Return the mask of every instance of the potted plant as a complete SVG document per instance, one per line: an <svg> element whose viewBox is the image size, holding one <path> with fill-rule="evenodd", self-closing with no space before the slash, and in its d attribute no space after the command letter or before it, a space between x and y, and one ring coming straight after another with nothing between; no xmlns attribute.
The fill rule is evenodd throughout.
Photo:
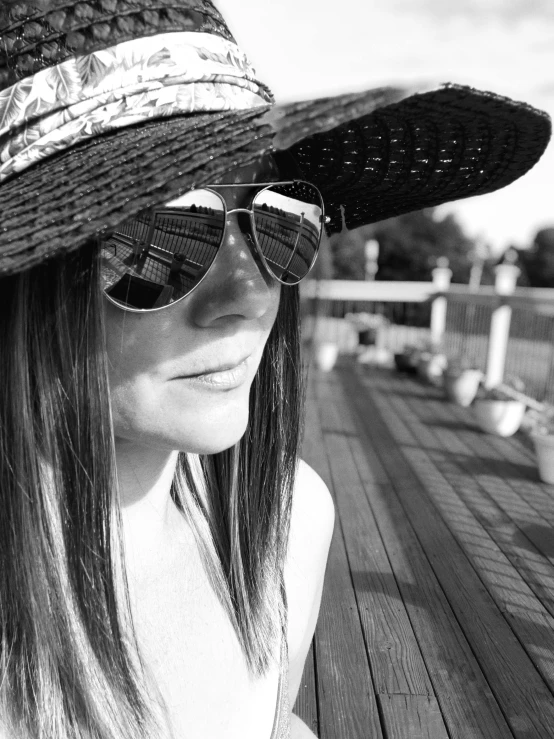
<svg viewBox="0 0 554 739"><path fill-rule="evenodd" d="M447 358L439 345L429 342L420 350L417 367L417 373L421 379L431 384L438 385L441 381L443 373L447 365Z"/></svg>
<svg viewBox="0 0 554 739"><path fill-rule="evenodd" d="M392 361L392 354L383 346L382 333L389 323L388 319L384 315L376 313L358 312L360 313L346 313L345 318L354 328L358 335L358 341L357 352L358 356L357 361L362 364L377 364L383 366L389 366Z"/></svg>
<svg viewBox="0 0 554 739"><path fill-rule="evenodd" d="M416 374L417 372L419 359L421 351L418 347L411 345L404 346L403 352L395 353L394 358L395 365L398 371L410 374Z"/></svg>
<svg viewBox="0 0 554 739"><path fill-rule="evenodd" d="M482 371L478 369L468 360L462 357L449 359L445 370L443 374L443 385L446 397L450 401L463 407L469 406L473 401L476 395L483 377Z"/></svg>
<svg viewBox="0 0 554 739"><path fill-rule="evenodd" d="M327 341L317 341L314 346L314 360L317 368L324 372L328 372L332 370L336 363L338 357L339 349L337 342Z"/></svg>
<svg viewBox="0 0 554 739"><path fill-rule="evenodd" d="M520 428L526 409L526 405L523 394L524 386L520 380L515 378L498 387L488 389L482 386L479 389L473 404L476 419L479 425L485 432L505 437L512 436Z"/></svg>
<svg viewBox="0 0 554 739"><path fill-rule="evenodd" d="M383 314L363 312L356 313L347 313L344 318L351 323L358 334L358 346L362 352L365 347L375 345L377 341L379 330L389 322Z"/></svg>
<svg viewBox="0 0 554 739"><path fill-rule="evenodd" d="M554 406L544 405L541 410L530 410L526 417L527 426L534 445L537 462L539 477L543 482L554 485Z"/></svg>

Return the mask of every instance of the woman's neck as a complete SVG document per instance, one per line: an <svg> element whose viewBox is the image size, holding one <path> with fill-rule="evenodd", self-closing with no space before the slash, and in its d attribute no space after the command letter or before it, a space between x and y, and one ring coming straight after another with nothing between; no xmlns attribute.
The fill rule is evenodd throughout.
<svg viewBox="0 0 554 739"><path fill-rule="evenodd" d="M155 568L164 562L170 554L175 543L191 535L188 525L172 500L170 492L178 457L178 452L147 449L125 441L116 440L116 463L123 532L123 537L128 567L141 570Z"/></svg>

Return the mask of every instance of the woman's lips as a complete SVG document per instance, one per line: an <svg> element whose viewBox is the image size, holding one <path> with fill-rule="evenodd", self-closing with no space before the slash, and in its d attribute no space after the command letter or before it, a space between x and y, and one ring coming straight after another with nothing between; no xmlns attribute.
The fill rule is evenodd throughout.
<svg viewBox="0 0 554 739"><path fill-rule="evenodd" d="M249 378L252 361L252 355L238 363L234 365L225 364L215 369L211 369L197 374L178 377L176 379L192 385L198 385L215 389L227 390L239 387Z"/></svg>

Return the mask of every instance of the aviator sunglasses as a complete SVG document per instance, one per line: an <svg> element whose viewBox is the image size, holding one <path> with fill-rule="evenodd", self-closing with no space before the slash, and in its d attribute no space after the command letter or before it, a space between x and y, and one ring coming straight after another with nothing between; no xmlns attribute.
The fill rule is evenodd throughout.
<svg viewBox="0 0 554 739"><path fill-rule="evenodd" d="M224 241L228 214L244 213L249 216L254 246L266 271L283 285L295 285L305 278L315 263L326 218L321 194L315 185L299 180L272 183L218 184L190 191L166 206L145 211L121 226L101 243L101 276L104 293L111 302L126 310L140 312L160 310L174 304L189 295L207 275ZM257 188L249 208L228 209L225 200L219 191L231 187Z"/></svg>

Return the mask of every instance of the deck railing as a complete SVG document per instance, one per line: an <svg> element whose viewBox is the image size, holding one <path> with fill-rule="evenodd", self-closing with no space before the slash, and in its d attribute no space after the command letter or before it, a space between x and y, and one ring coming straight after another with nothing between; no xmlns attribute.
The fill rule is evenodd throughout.
<svg viewBox="0 0 554 739"><path fill-rule="evenodd" d="M379 317L375 324L375 340L379 347L394 353L401 350L405 345L425 343L430 337L430 316L432 300L436 290L432 282L375 282L332 280L309 280L301 284L303 311L304 337L309 341L336 341L341 352L352 352L358 344L359 338L355 323L349 320L350 316L364 314Z"/></svg>
<svg viewBox="0 0 554 739"><path fill-rule="evenodd" d="M514 265L504 264L497 268L495 285L473 290L466 285L450 284L448 268L435 269L432 282L341 281L337 280L308 281L302 288L304 333L306 338L315 342L335 341L342 352L354 351L358 343L358 333L351 314L364 313L382 318L376 321L375 342L379 348L393 353L401 350L407 344L422 345L429 342L440 345L450 358L459 358L485 371L485 383L493 388L509 377L518 377L524 382L527 394L538 400L554 403L554 289L516 288L518 270Z"/></svg>

